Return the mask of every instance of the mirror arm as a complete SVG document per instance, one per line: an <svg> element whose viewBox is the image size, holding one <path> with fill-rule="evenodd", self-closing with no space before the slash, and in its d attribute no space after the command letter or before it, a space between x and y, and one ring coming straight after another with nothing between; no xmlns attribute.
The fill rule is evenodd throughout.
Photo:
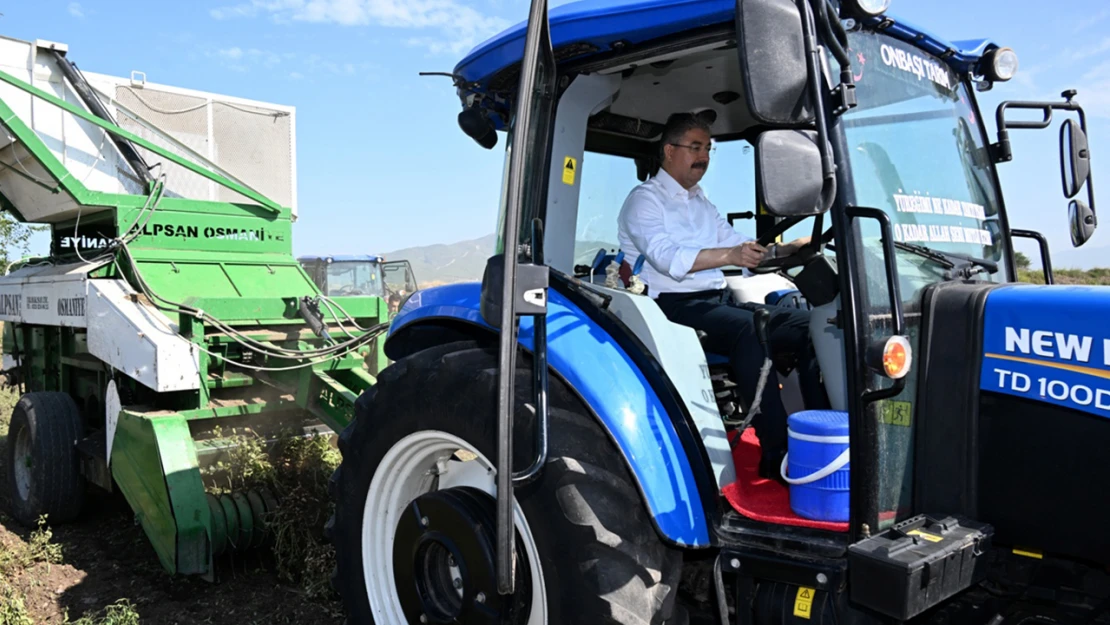
<svg viewBox="0 0 1110 625"><path fill-rule="evenodd" d="M1004 101L998 107L996 113L996 125L998 129L999 142L991 146L992 155L996 163L1008 162L1012 160L1012 151L1009 136L1008 129L1044 129L1049 127L1052 121L1054 110L1071 111L1077 112L1081 121L1081 128L1087 133L1085 113L1080 105L1072 99L1075 95L1075 91L1066 91L1063 95L1068 99L1064 102L1042 102ZM1044 118L1040 121L1008 121L1005 117L1006 111L1011 109L1028 110L1041 110Z"/></svg>
<svg viewBox="0 0 1110 625"><path fill-rule="evenodd" d="M1053 110L1076 112L1079 119L1080 127L1084 134L1089 137L1086 115L1082 106L1073 99L1078 93L1074 90L1063 91L1064 102L1039 102L1005 101L999 105L996 114L996 124L998 129L999 141L989 147L995 164L1012 161L1012 151L1008 129L1044 129L1049 127L1053 118ZM1043 114L1042 121L1009 121L1005 119L1005 114L1008 109L1031 110L1040 110ZM1088 171L1086 182L1090 211L1097 216L1093 186L1093 166ZM1088 164L1090 159L1088 154Z"/></svg>
<svg viewBox="0 0 1110 625"><path fill-rule="evenodd" d="M1047 239L1040 233L1033 230L1011 229L1011 238L1025 238L1032 239L1038 242L1042 261L1042 267L1045 280L1045 283L1049 285L1054 284L1054 275L1052 267Z"/></svg>
<svg viewBox="0 0 1110 625"><path fill-rule="evenodd" d="M1088 176L1086 180L1086 184L1088 195L1088 205L1097 222L1097 211L1095 205L1095 196L1093 188L1094 169L1090 165L1090 147L1088 143L1088 153L1087 159L1088 165ZM1075 107L1080 124L1080 128L1088 138L1088 142L1090 141L1090 134L1088 130L1085 111L1076 102ZM1069 90L1065 95L1069 93L1075 93ZM1069 104L1071 101L1071 97L1069 97Z"/></svg>
<svg viewBox="0 0 1110 625"><path fill-rule="evenodd" d="M828 139L828 128L820 80L821 76L818 50L816 43L814 16L809 0L801 0L800 4L803 17L803 35L806 52L811 95L814 101L815 123L818 136L818 148L821 155L823 179L821 202L818 212L827 212L831 207L836 195L836 168Z"/></svg>

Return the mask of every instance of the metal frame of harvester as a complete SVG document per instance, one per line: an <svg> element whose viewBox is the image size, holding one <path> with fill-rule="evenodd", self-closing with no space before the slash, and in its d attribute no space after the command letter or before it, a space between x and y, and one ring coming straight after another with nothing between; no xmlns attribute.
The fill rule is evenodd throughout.
<svg viewBox="0 0 1110 625"><path fill-rule="evenodd" d="M292 255L295 181L279 180L290 205L275 202L243 180L266 180L258 171L247 175L229 165L242 143L208 134L207 143L157 123L93 86L67 58L64 45L3 40L1 52L20 61L0 71L0 206L23 223L49 224L53 234L49 257L20 260L0 280L0 318L5 324L4 351L17 365L14 377L24 392L14 411L6 461L14 515L29 524L44 513L53 524L77 518L89 485L124 494L167 572L214 576L214 557L262 543L267 515L278 503L266 492L209 493L202 468L218 463L235 443L232 430L271 441L291 431L297 435L342 428L351 420L355 398L376 381L362 366L374 339L387 325L386 301L379 297L323 297ZM224 98L218 115L254 115L272 122L292 110ZM153 88L132 82L121 87L159 109ZM292 136L279 136L279 148L292 151ZM209 93L208 122L213 122L213 98Z"/></svg>

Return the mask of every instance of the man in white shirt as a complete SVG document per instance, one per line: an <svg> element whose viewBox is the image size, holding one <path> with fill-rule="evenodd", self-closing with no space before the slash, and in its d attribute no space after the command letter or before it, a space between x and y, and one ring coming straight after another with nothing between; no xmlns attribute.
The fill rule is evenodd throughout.
<svg viewBox="0 0 1110 625"><path fill-rule="evenodd" d="M675 114L668 120L661 141L662 166L657 174L631 191L619 215L618 239L630 266L642 255L647 256L640 275L648 290L669 320L706 332L709 351L729 357L740 391L751 405L765 356L754 330L754 311L762 306L734 302L721 268L729 265L752 269L767 257L790 255L809 242L809 236L786 244L773 244L770 251L734 229L718 212L698 184L708 167L712 147L710 129L704 121L693 114ZM828 408L808 334L808 314L802 310L764 306L771 314L767 326L772 352L794 354L807 409ZM760 402L760 413L753 421L763 452L759 473L765 477L776 477L787 443L787 415L780 398L778 379L773 369Z"/></svg>

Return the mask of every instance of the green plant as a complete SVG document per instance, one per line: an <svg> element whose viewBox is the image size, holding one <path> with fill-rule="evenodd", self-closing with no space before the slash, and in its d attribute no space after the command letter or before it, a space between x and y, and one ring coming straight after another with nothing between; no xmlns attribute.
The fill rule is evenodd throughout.
<svg viewBox="0 0 1110 625"><path fill-rule="evenodd" d="M59 564L63 563L63 551L61 545L52 542L53 535L52 531L46 524L46 515L38 519L37 529L31 533L30 540L25 549L23 559L26 567L36 563Z"/></svg>
<svg viewBox="0 0 1110 625"><path fill-rule="evenodd" d="M67 617L66 623L73 625L139 625L141 616L127 599L120 599L108 606L104 610L93 615L85 615L76 621L70 622Z"/></svg>
<svg viewBox="0 0 1110 625"><path fill-rule="evenodd" d="M27 610L24 598L21 592L0 579L0 625L35 625Z"/></svg>

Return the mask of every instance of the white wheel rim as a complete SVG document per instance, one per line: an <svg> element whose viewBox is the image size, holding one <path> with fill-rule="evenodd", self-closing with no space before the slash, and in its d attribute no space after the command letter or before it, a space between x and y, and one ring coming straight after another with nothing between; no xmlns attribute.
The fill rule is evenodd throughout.
<svg viewBox="0 0 1110 625"><path fill-rule="evenodd" d="M31 457L31 438L28 428L24 427L18 431L14 445L14 465L13 469L17 491L21 500L26 501L30 498L30 493L32 480L30 467Z"/></svg>
<svg viewBox="0 0 1110 625"><path fill-rule="evenodd" d="M369 489L363 514L361 545L366 592L375 622L381 625L407 625L396 589L393 561L393 548L397 525L401 516L413 500L431 490L435 478L438 473L440 490L465 486L478 489L492 496L496 496L496 471L492 463L472 446L456 436L440 431L421 431L401 439L387 452L376 472ZM526 625L545 625L547 621L546 591L537 547L519 503L514 502L515 525L521 539L531 574L531 609ZM451 460L452 455L461 450L473 458L466 461Z"/></svg>

